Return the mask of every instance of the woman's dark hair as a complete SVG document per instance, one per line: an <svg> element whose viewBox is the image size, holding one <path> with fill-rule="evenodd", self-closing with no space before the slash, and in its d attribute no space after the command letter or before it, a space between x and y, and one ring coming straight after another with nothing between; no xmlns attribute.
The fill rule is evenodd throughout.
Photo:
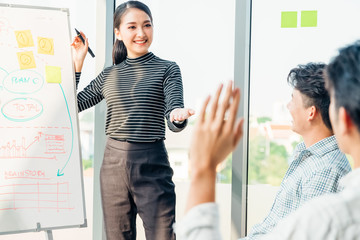
<svg viewBox="0 0 360 240"><path fill-rule="evenodd" d="M315 106L318 111L320 111L321 116L324 123L328 129L332 130L332 128L329 116L329 111L330 99L329 94L325 87L324 72L327 64L321 63L309 63L305 65L298 65L298 67L291 70L288 76L287 80L289 84L301 93L307 97L304 100L305 107Z"/></svg>
<svg viewBox="0 0 360 240"><path fill-rule="evenodd" d="M120 23L121 23L121 19L125 12L130 8L136 8L143 11L144 12L150 17L151 22L153 22L152 15L150 9L143 3L139 1L127 1L118 6L115 11L113 21L113 28L119 29ZM123 42L123 41L116 39L115 43L114 43L112 55L113 60L113 64L118 64L125 60L127 56L127 50Z"/></svg>
<svg viewBox="0 0 360 240"><path fill-rule="evenodd" d="M337 110L340 107L344 107L351 119L357 127L358 131L360 131L360 41L358 41L353 44L345 47L339 50L339 55L334 58L329 64L326 71L326 86L330 92L332 92L335 99L335 106Z"/></svg>

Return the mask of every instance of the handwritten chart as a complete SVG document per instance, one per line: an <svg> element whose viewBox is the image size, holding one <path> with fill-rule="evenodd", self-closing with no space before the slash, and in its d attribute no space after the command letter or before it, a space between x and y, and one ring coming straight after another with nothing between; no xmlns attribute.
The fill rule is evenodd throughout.
<svg viewBox="0 0 360 240"><path fill-rule="evenodd" d="M0 4L0 147L0 234L16 233L20 231L37 231L48 229L86 225L83 191L82 171L79 142L76 97L70 45L70 38L68 16L68 12L60 9L44 9Z"/></svg>

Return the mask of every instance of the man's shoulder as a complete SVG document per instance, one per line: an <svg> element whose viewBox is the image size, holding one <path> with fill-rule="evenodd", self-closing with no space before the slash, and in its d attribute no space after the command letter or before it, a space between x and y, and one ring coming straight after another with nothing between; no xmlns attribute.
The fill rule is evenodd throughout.
<svg viewBox="0 0 360 240"><path fill-rule="evenodd" d="M336 179L345 175L351 171L351 167L349 162L345 154L338 149L326 153L326 154L322 155L316 154L312 154L301 164L297 170L303 180L310 181L316 176L320 176L319 180L326 178L336 178Z"/></svg>
<svg viewBox="0 0 360 240"><path fill-rule="evenodd" d="M330 136L330 137L323 139L308 149L311 153L310 159L311 158L314 165L314 169L321 170L337 169L340 171L345 171L347 172L351 170L351 167L347 158L345 154L339 149L335 136Z"/></svg>
<svg viewBox="0 0 360 240"><path fill-rule="evenodd" d="M323 155L321 158L325 165L326 165L330 168L340 169L338 170L340 171L344 171L348 172L351 171L351 167L348 159L346 155L338 148L337 148Z"/></svg>

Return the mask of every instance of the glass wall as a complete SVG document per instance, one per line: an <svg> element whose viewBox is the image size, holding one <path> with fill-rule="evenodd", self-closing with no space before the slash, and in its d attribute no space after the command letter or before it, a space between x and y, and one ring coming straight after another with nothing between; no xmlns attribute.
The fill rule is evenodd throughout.
<svg viewBox="0 0 360 240"><path fill-rule="evenodd" d="M360 19L358 12L360 5L359 1L353 0L340 1L332 0L320 0L316 1L306 0L298 1L276 0L272 1L262 0L252 0L250 80L250 107L249 130L249 158L248 181L248 202L247 229L250 230L253 225L262 221L270 209L282 179L289 165L290 157L295 146L301 141L301 137L291 131L291 118L286 107L286 103L290 100L292 90L287 84L287 76L290 70L300 64L305 64L309 62L328 62L336 53L337 49L360 38L360 33L351 29Z"/></svg>

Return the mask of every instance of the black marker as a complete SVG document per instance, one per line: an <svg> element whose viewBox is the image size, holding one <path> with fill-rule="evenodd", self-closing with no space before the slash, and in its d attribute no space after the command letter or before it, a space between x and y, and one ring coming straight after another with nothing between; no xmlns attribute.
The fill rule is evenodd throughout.
<svg viewBox="0 0 360 240"><path fill-rule="evenodd" d="M75 30L77 34L77 35L81 40L83 43L84 44L85 44L85 40L84 39L78 30L75 28ZM88 51L90 55L94 58L95 56L91 49L89 48L91 47L88 47Z"/></svg>

